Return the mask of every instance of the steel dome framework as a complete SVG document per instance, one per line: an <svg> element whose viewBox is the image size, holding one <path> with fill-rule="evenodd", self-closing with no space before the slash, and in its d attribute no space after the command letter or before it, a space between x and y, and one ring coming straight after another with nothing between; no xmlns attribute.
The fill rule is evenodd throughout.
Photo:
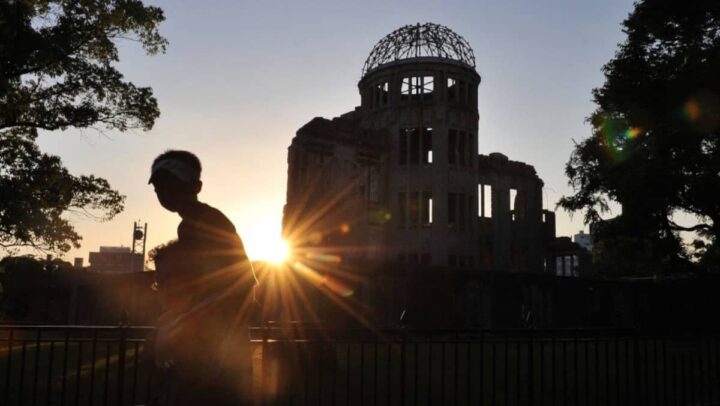
<svg viewBox="0 0 720 406"><path fill-rule="evenodd" d="M445 26L431 23L419 24L413 25L406 25L394 31L379 41L373 48L365 62L362 73L363 78L368 72L382 65L399 60L423 57L434 57L450 59L475 67L475 59L473 51L469 44L464 38Z"/></svg>

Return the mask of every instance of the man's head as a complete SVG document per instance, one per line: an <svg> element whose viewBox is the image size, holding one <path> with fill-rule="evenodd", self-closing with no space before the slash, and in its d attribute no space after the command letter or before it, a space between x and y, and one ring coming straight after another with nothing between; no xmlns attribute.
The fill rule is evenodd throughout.
<svg viewBox="0 0 720 406"><path fill-rule="evenodd" d="M188 151L174 150L169 150L159 155L155 160L151 168L151 176L148 183L152 183L159 201L163 207L172 212L177 212L197 200L197 195L203 186L200 179L201 165L198 157Z"/></svg>

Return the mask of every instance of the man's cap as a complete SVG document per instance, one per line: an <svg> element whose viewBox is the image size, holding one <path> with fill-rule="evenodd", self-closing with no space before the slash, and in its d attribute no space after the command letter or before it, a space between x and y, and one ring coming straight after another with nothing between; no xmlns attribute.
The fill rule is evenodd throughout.
<svg viewBox="0 0 720 406"><path fill-rule="evenodd" d="M152 165L151 171L151 175L149 179L148 184L152 183L156 174L160 171L167 171L180 180L188 183L195 182L200 180L200 172L192 166L185 162L184 161L172 158L164 158L159 160Z"/></svg>

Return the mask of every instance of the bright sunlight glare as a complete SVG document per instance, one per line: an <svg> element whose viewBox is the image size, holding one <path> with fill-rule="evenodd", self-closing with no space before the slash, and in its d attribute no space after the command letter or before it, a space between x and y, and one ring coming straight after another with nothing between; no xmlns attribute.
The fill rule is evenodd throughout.
<svg viewBox="0 0 720 406"><path fill-rule="evenodd" d="M274 230L268 230L260 228L256 228L245 232L241 235L247 253L250 259L254 261L258 260L276 263L281 263L289 258L290 251L288 243L282 239L278 232Z"/></svg>

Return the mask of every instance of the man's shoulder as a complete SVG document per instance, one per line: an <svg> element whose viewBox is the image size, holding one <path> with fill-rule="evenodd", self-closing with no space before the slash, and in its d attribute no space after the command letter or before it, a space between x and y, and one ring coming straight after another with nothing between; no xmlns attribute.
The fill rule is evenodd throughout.
<svg viewBox="0 0 720 406"><path fill-rule="evenodd" d="M178 236L181 240L185 237L191 238L198 237L198 234L208 237L237 237L237 233L234 225L221 211L205 203L199 203L194 209L191 214L182 220L178 228Z"/></svg>
<svg viewBox="0 0 720 406"><path fill-rule="evenodd" d="M205 223L211 224L235 231L234 225L222 211L205 203L200 203L200 206L198 210L198 220Z"/></svg>

